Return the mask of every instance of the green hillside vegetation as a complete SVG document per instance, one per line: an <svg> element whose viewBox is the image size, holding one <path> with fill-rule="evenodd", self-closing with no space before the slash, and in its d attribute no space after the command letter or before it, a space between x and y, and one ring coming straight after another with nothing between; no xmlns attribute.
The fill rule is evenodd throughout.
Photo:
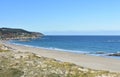
<svg viewBox="0 0 120 77"><path fill-rule="evenodd" d="M44 35L41 33L35 32L31 32L21 29L5 28L0 28L0 38L3 39L27 39L34 38L38 38L42 36Z"/></svg>

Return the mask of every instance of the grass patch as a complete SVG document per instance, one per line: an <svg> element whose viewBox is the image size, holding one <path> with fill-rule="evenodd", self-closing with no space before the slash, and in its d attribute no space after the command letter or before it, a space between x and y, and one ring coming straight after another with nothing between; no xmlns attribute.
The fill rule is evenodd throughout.
<svg viewBox="0 0 120 77"><path fill-rule="evenodd" d="M24 73L20 70L13 68L10 68L6 69L0 69L0 77L21 77L23 74Z"/></svg>
<svg viewBox="0 0 120 77"><path fill-rule="evenodd" d="M0 49L0 52L9 52L11 50L4 50Z"/></svg>

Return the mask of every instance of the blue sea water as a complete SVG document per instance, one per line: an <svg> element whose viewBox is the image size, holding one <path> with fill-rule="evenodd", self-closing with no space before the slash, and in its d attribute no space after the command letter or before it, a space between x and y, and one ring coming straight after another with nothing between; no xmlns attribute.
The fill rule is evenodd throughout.
<svg viewBox="0 0 120 77"><path fill-rule="evenodd" d="M28 41L20 41L16 40L12 41L13 43L18 44L28 45L31 46L44 48L51 49L59 50L63 50L67 52L83 53L92 54L97 54L102 55L100 54L105 55L111 53L119 53L120 51L120 36L45 36L41 38Z"/></svg>

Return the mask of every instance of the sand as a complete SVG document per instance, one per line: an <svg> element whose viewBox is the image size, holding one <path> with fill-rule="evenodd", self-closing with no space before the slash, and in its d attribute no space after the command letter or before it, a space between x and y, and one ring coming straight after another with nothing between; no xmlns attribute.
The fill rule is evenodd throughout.
<svg viewBox="0 0 120 77"><path fill-rule="evenodd" d="M59 51L55 50L51 50L39 48L25 46L12 44L8 43L2 41L1 43L0 41L0 43L5 45L6 46L10 47L12 51L19 52L19 51L22 52L31 52L37 54L38 56L42 56L50 58L53 58L60 61L73 63L77 65L79 65L83 67L94 69L99 70L104 70L112 72L120 72L120 60L118 59L109 58L96 56L88 55L84 54L80 54L69 52Z"/></svg>

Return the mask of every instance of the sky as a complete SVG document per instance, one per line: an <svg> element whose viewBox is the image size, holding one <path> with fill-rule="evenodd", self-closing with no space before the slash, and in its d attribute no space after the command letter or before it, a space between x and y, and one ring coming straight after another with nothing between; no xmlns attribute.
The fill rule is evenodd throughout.
<svg viewBox="0 0 120 77"><path fill-rule="evenodd" d="M34 31L41 32L47 35L120 35L120 0L0 0L0 27L1 27L20 28L31 31Z"/></svg>

